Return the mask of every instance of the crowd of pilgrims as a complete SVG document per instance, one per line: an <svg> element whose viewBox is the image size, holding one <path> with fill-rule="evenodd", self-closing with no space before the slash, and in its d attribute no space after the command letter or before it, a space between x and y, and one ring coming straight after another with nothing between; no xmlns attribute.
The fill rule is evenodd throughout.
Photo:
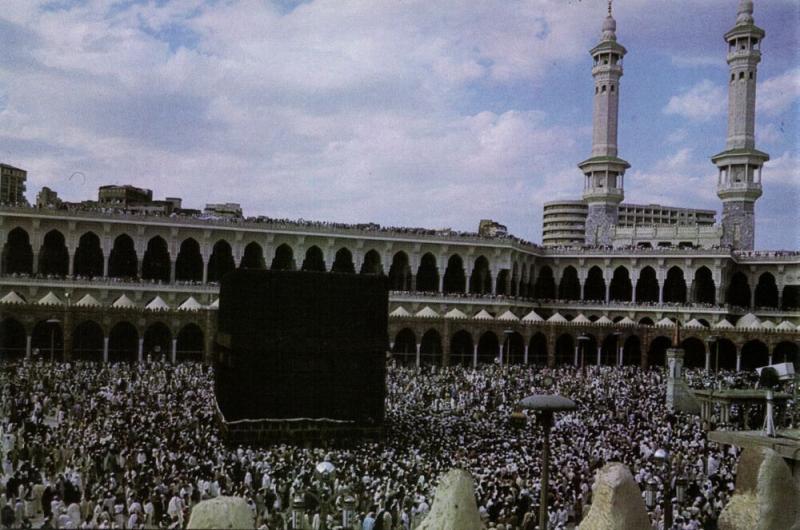
<svg viewBox="0 0 800 530"><path fill-rule="evenodd" d="M606 463L619 460L628 466L642 489L651 476L658 482L659 497L665 493L665 474L651 455L662 446L674 455L673 467L691 481L681 506L673 499L674 519L679 529L715 528L717 515L727 502L734 486L736 450L707 444L698 418L671 412L665 407L665 376L663 370L642 370L636 367L543 368L494 366L413 369L389 366L387 384L387 431L384 439L323 448L226 446L215 423L212 368L200 363L103 364L79 362L56 364L29 361L0 365L0 510L3 527L86 528L184 528L194 504L223 494L244 497L251 508L257 528L289 529L291 499L321 485L314 465L327 459L337 468L328 513L328 529L341 524L343 500L348 494L356 499L355 530L407 530L415 528L430 509L439 475L456 466L470 471L475 481L477 504L488 529L537 529L541 462L541 431L532 415L523 427L509 420L519 399L534 392L559 393L578 402L576 411L558 414L551 434L550 529L571 528L588 511L595 472ZM307 526L314 529L321 527L319 504L307 494ZM663 516L660 507L650 513L657 529ZM714 381L695 373L694 382L708 387ZM555 386L546 390L547 375L555 379Z"/></svg>

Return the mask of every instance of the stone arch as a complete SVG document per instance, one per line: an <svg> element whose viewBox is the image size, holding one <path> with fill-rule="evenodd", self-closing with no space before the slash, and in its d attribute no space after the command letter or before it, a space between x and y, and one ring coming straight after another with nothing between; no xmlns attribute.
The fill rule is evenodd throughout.
<svg viewBox="0 0 800 530"><path fill-rule="evenodd" d="M295 270L296 266L294 261L293 250L288 244L285 243L280 245L276 248L274 257L271 263L270 270Z"/></svg>
<svg viewBox="0 0 800 530"><path fill-rule="evenodd" d="M58 230L54 229L47 232L43 239L41 248L39 249L38 272L44 275L51 275L63 277L67 276L69 268L69 253L66 246L64 235Z"/></svg>
<svg viewBox="0 0 800 530"><path fill-rule="evenodd" d="M450 342L450 365L472 366L473 362L473 354L474 348L473 343L473 339L470 333L465 330L460 330L453 335Z"/></svg>
<svg viewBox="0 0 800 530"><path fill-rule="evenodd" d="M672 346L672 342L671 338L663 336L658 336L651 341L648 353L648 363L651 368L666 367L666 350Z"/></svg>
<svg viewBox="0 0 800 530"><path fill-rule="evenodd" d="M422 336L420 343L420 360L421 364L426 365L440 366L442 363L442 358L443 352L441 336L436 329L428 329Z"/></svg>
<svg viewBox="0 0 800 530"><path fill-rule="evenodd" d="M511 294L506 291L506 284L510 282L513 289L513 283L509 277L509 269L503 269L499 271L496 279L495 288L495 293L498 295L506 295ZM522 284L520 288L522 291Z"/></svg>
<svg viewBox="0 0 800 530"><path fill-rule="evenodd" d="M411 291L411 271L408 256L404 251L399 251L394 254L389 271L389 285L390 290L401 291Z"/></svg>
<svg viewBox="0 0 800 530"><path fill-rule="evenodd" d="M795 310L800 309L800 285L788 285L783 288L782 309L787 310Z"/></svg>
<svg viewBox="0 0 800 530"><path fill-rule="evenodd" d="M24 325L17 320L11 317L7 317L0 321L0 364L4 361L16 361L25 358L27 343L27 333Z"/></svg>
<svg viewBox="0 0 800 530"><path fill-rule="evenodd" d="M534 298L539 299L556 299L556 287L552 269L548 266L543 266L540 270L535 282L534 289Z"/></svg>
<svg viewBox="0 0 800 530"><path fill-rule="evenodd" d="M640 325L647 326L652 326L654 325L654 321L649 317L644 317L639 320L638 324Z"/></svg>
<svg viewBox="0 0 800 530"><path fill-rule="evenodd" d="M715 347L716 348L715 355L718 356L718 365L720 369L733 370L736 368L736 345L730 340L725 338L721 338L717 340ZM715 358L714 362L717 362Z"/></svg>
<svg viewBox="0 0 800 530"><path fill-rule="evenodd" d="M683 271L679 266L674 266L668 269L666 278L663 289L663 301L667 303L686 303L686 296L687 288Z"/></svg>
<svg viewBox="0 0 800 530"><path fill-rule="evenodd" d="M774 346L773 352L773 363L793 363L796 373L800 372L800 346L797 342L783 341Z"/></svg>
<svg viewBox="0 0 800 530"><path fill-rule="evenodd" d="M702 266L695 271L693 286L693 298L694 302L714 305L716 302L716 287L711 270L707 266Z"/></svg>
<svg viewBox="0 0 800 530"><path fill-rule="evenodd" d="M621 335L615 335L614 333L610 333L604 337L601 342L601 365L608 366L616 366L619 346L620 345Z"/></svg>
<svg viewBox="0 0 800 530"><path fill-rule="evenodd" d="M196 323L188 323L181 328L176 337L176 362L191 361L199 361L203 359L205 339L205 335L202 329Z"/></svg>
<svg viewBox="0 0 800 530"><path fill-rule="evenodd" d="M625 340L623 346L622 362L624 366L641 366L642 358L641 345L641 341L637 335L630 335Z"/></svg>
<svg viewBox="0 0 800 530"><path fill-rule="evenodd" d="M599 266L594 266L589 269L587 277L585 281L584 290L584 299L591 301L605 301L605 282L602 271Z"/></svg>
<svg viewBox="0 0 800 530"><path fill-rule="evenodd" d="M252 241L245 246L239 267L239 268L243 269L266 270L266 265L263 248L259 243Z"/></svg>
<svg viewBox="0 0 800 530"><path fill-rule="evenodd" d="M413 331L409 328L404 328L397 333L394 339L392 351L393 357L400 365L416 365L416 337Z"/></svg>
<svg viewBox="0 0 800 530"><path fill-rule="evenodd" d="M121 321L112 327L109 336L109 362L134 362L138 360L138 347L139 333L135 326L129 322L125 321Z"/></svg>
<svg viewBox="0 0 800 530"><path fill-rule="evenodd" d="M64 359L63 340L64 335L61 321L51 322L44 320L40 320L34 327L31 334L31 340L32 350L38 350L40 359L44 360L61 361Z"/></svg>
<svg viewBox="0 0 800 530"><path fill-rule="evenodd" d="M314 245L307 249L304 260L301 266L302 271L326 272L326 265L322 251L318 246Z"/></svg>
<svg viewBox="0 0 800 530"><path fill-rule="evenodd" d="M171 260L166 240L159 236L155 236L148 241L142 264L142 278L152 280L159 280L165 282L170 282L171 266Z"/></svg>
<svg viewBox="0 0 800 530"><path fill-rule="evenodd" d="M138 260L133 239L128 235L123 233L115 238L108 260L108 276L118 278L136 278L138 275Z"/></svg>
<svg viewBox="0 0 800 530"><path fill-rule="evenodd" d="M499 340L496 334L491 331L486 331L479 337L477 359L478 364L492 364L499 356Z"/></svg>
<svg viewBox="0 0 800 530"><path fill-rule="evenodd" d="M583 333L577 337L579 366L597 365L597 352L598 340L593 334Z"/></svg>
<svg viewBox="0 0 800 530"><path fill-rule="evenodd" d="M193 238L187 238L181 242L180 248L176 261L176 280L181 281L191 281L198 282L202 281L204 264L200 249L199 243Z"/></svg>
<svg viewBox="0 0 800 530"><path fill-rule="evenodd" d="M207 282L219 282L224 275L232 271L236 268L231 246L226 240L220 239L213 246L211 255L208 262L207 269Z"/></svg>
<svg viewBox="0 0 800 530"><path fill-rule="evenodd" d="M2 270L3 274L33 274L33 251L28 233L20 227L16 227L9 232L2 253Z"/></svg>
<svg viewBox="0 0 800 530"><path fill-rule="evenodd" d="M736 272L731 278L726 293L726 302L731 305L746 308L750 307L750 300L751 296L749 284L747 277L743 272Z"/></svg>
<svg viewBox="0 0 800 530"><path fill-rule="evenodd" d="M473 270L469 282L469 292L476 294L485 294L491 292L491 273L489 269L489 264L488 259L482 255L475 259Z"/></svg>
<svg viewBox="0 0 800 530"><path fill-rule="evenodd" d="M621 301L627 302L632 300L632 294L633 288L628 269L623 266L619 266L614 270L612 279L609 286L610 294L610 300Z"/></svg>
<svg viewBox="0 0 800 530"><path fill-rule="evenodd" d="M754 307L774 308L778 308L778 289L774 275L769 272L764 272L759 276L754 295Z"/></svg>
<svg viewBox="0 0 800 530"><path fill-rule="evenodd" d="M695 337L689 337L682 341L681 346L684 350L684 366L689 369L704 368L705 366L706 346L703 341Z"/></svg>
<svg viewBox="0 0 800 530"><path fill-rule="evenodd" d="M519 272L518 265L515 261L513 264L511 281L510 282L510 293L506 293L512 296L517 296L517 292L518 290L517 286L519 282L518 279Z"/></svg>
<svg viewBox="0 0 800 530"><path fill-rule="evenodd" d="M416 290L422 292L437 292L439 289L439 274L436 259L431 253L425 253L421 258L416 277Z"/></svg>
<svg viewBox="0 0 800 530"><path fill-rule="evenodd" d="M543 333L538 332L532 336L529 342L529 363L535 365L544 366L548 366L548 357L547 338Z"/></svg>
<svg viewBox="0 0 800 530"><path fill-rule="evenodd" d="M99 237L93 231L89 231L81 235L74 254L73 263L73 272L76 276L87 277L102 277L104 268L103 263L104 259Z"/></svg>
<svg viewBox="0 0 800 530"><path fill-rule="evenodd" d="M636 300L640 303L654 303L659 301L659 287L655 270L649 266L645 266L640 272L639 278L636 284Z"/></svg>
<svg viewBox="0 0 800 530"><path fill-rule="evenodd" d="M568 266L563 270L558 289L558 298L564 300L580 300L581 288L577 270L572 266Z"/></svg>
<svg viewBox="0 0 800 530"><path fill-rule="evenodd" d="M342 247L336 252L334 262L331 269L332 272L354 274L355 270L352 254L346 247Z"/></svg>
<svg viewBox="0 0 800 530"><path fill-rule="evenodd" d="M765 366L769 364L769 349L765 343L756 339L754 339L749 341L742 346L741 365L741 369L745 371L754 371L755 368Z"/></svg>
<svg viewBox="0 0 800 530"><path fill-rule="evenodd" d="M103 360L104 338L104 333L102 327L96 322L92 320L85 320L77 325L72 332L72 357L77 360L98 362Z"/></svg>
<svg viewBox="0 0 800 530"><path fill-rule="evenodd" d="M171 356L171 349L172 333L167 325L162 322L157 321L149 325L145 330L143 337L143 353L144 359L149 359L155 361L163 361L170 360Z"/></svg>
<svg viewBox="0 0 800 530"><path fill-rule="evenodd" d="M374 274L378 275L383 274L383 269L380 255L376 250L372 249L365 254L363 263L360 272L362 274Z"/></svg>
<svg viewBox="0 0 800 530"><path fill-rule="evenodd" d="M555 362L556 366L563 365L574 365L574 340L571 334L565 333L557 338L555 346Z"/></svg>
<svg viewBox="0 0 800 530"><path fill-rule="evenodd" d="M443 282L443 293L465 293L466 281L462 258L458 254L454 254L448 259L448 263L445 272Z"/></svg>
<svg viewBox="0 0 800 530"><path fill-rule="evenodd" d="M504 353L503 363L507 365L515 365L524 363L524 340L521 334L516 331L506 337L503 345Z"/></svg>

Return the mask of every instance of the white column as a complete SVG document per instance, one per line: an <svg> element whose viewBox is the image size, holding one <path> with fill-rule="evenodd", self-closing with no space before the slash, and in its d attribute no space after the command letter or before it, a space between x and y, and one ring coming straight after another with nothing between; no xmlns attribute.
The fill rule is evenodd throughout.
<svg viewBox="0 0 800 530"><path fill-rule="evenodd" d="M32 348L32 336L27 334L26 339L26 352L25 356L27 360L31 358Z"/></svg>
<svg viewBox="0 0 800 530"><path fill-rule="evenodd" d="M416 346L416 367L419 368L421 364L421 343L417 343Z"/></svg>
<svg viewBox="0 0 800 530"><path fill-rule="evenodd" d="M741 351L737 351L736 356L736 371L740 371L741 369Z"/></svg>
<svg viewBox="0 0 800 530"><path fill-rule="evenodd" d="M624 350L623 344L618 347L618 366L623 366L623 362ZM620 339L621 341L621 336Z"/></svg>
<svg viewBox="0 0 800 530"><path fill-rule="evenodd" d="M139 338L138 341L138 361L139 363L143 362L143 350L144 338Z"/></svg>
<svg viewBox="0 0 800 530"><path fill-rule="evenodd" d="M477 368L478 358L478 346L476 343L473 348L473 368Z"/></svg>
<svg viewBox="0 0 800 530"><path fill-rule="evenodd" d="M607 305L610 301L610 285L611 281L610 280L605 282L605 302Z"/></svg>
<svg viewBox="0 0 800 530"><path fill-rule="evenodd" d="M109 337L104 337L103 342L103 362L108 364L109 360Z"/></svg>
<svg viewBox="0 0 800 530"><path fill-rule="evenodd" d="M529 346L530 345L526 344L524 346L524 357L523 361L524 365L528 365Z"/></svg>
<svg viewBox="0 0 800 530"><path fill-rule="evenodd" d="M576 367L578 366L579 358L579 345L576 345L574 351L574 366Z"/></svg>
<svg viewBox="0 0 800 530"><path fill-rule="evenodd" d="M661 280L658 283L659 298L658 302L659 304L663 304L663 292L665 281Z"/></svg>
<svg viewBox="0 0 800 530"><path fill-rule="evenodd" d="M177 349L177 338L173 338L172 340L171 357L171 361L174 365L176 363Z"/></svg>
<svg viewBox="0 0 800 530"><path fill-rule="evenodd" d="M508 347L501 343L498 348L499 352L499 361L501 368L509 357L508 353L508 349L510 349L510 341L506 339L506 343L508 343Z"/></svg>
<svg viewBox="0 0 800 530"><path fill-rule="evenodd" d="M601 364L601 356L602 346L600 345L597 346L596 355L596 361L597 366L600 366Z"/></svg>
<svg viewBox="0 0 800 530"><path fill-rule="evenodd" d="M705 371L707 374L710 370L711 357L711 353L709 349L705 354Z"/></svg>
<svg viewBox="0 0 800 530"><path fill-rule="evenodd" d="M772 365L773 363L773 354L771 353L769 353L768 360L768 365Z"/></svg>

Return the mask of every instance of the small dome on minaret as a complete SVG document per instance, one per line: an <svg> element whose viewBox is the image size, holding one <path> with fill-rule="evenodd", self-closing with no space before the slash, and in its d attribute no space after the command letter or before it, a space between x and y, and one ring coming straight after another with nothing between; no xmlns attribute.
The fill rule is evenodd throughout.
<svg viewBox="0 0 800 530"><path fill-rule="evenodd" d="M602 41L616 41L616 22L612 15L612 5L611 0L609 0L608 5L608 14L604 21L602 29ZM751 9L752 7L752 1L751 3Z"/></svg>
<svg viewBox="0 0 800 530"><path fill-rule="evenodd" d="M740 0L738 8L736 25L747 24L753 24L754 22L753 14L754 10L753 0Z"/></svg>

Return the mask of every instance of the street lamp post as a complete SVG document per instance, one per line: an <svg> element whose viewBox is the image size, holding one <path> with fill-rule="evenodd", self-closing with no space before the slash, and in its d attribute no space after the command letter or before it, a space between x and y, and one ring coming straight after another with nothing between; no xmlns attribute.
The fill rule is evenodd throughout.
<svg viewBox="0 0 800 530"><path fill-rule="evenodd" d="M54 361L54 343L55 331L56 327L61 321L55 318L51 318L45 322L50 325L51 336L50 347L50 354L51 352L50 359L51 363L55 362Z"/></svg>
<svg viewBox="0 0 800 530"><path fill-rule="evenodd" d="M715 374L718 374L719 370L719 366L718 349L717 345L718 337L714 335L710 335L705 339L708 344L709 349L712 345L714 347L715 361Z"/></svg>
<svg viewBox="0 0 800 530"><path fill-rule="evenodd" d="M621 343L621 338L623 334L622 332L617 330L610 334L615 337L616 341L615 340L615 345L617 352L617 361L615 364L618 366L622 366L623 362L622 361L622 351L620 341Z"/></svg>
<svg viewBox="0 0 800 530"><path fill-rule="evenodd" d="M354 517L355 513L356 501L353 496L348 494L343 500L342 525L345 530L350 530L354 523Z"/></svg>
<svg viewBox="0 0 800 530"><path fill-rule="evenodd" d="M675 497L679 505L684 501L688 482L687 478L683 476L674 477L674 471L680 472L680 470L674 470L672 465L670 453L666 449L658 448L653 455L654 459L663 471L664 495L662 500L662 504L664 513L664 529L668 530L672 529L673 522L672 518L673 514L671 501L673 494L672 482L675 478ZM653 509L656 503L655 500L656 482L652 477L647 481L646 492L646 503L649 509Z"/></svg>
<svg viewBox="0 0 800 530"><path fill-rule="evenodd" d="M579 344L580 354L580 359L581 369L585 372L585 355L586 343L590 340L589 336L585 334L578 335L577 340Z"/></svg>
<svg viewBox="0 0 800 530"><path fill-rule="evenodd" d="M504 347L505 353L505 360L501 351L500 364L501 368L504 364L504 359L506 364L510 364L510 343L511 337L514 332L511 328L507 328L503 331L505 338L505 343Z"/></svg>
<svg viewBox="0 0 800 530"><path fill-rule="evenodd" d="M305 502L302 494L298 494L292 499L290 521L290 530L305 530L304 518L305 514Z"/></svg>
<svg viewBox="0 0 800 530"><path fill-rule="evenodd" d="M539 518L539 530L547 530L547 503L549 476L550 446L550 432L553 422L554 412L574 410L576 406L575 402L568 398L556 395L531 395L521 400L519 406L524 409L533 410L537 415L543 430L543 438L541 484Z"/></svg>
<svg viewBox="0 0 800 530"><path fill-rule="evenodd" d="M320 509L320 530L327 530L327 514L328 504L331 498L332 490L336 472L335 466L330 462L326 460L316 464L315 473L320 482L320 485L318 493Z"/></svg>

